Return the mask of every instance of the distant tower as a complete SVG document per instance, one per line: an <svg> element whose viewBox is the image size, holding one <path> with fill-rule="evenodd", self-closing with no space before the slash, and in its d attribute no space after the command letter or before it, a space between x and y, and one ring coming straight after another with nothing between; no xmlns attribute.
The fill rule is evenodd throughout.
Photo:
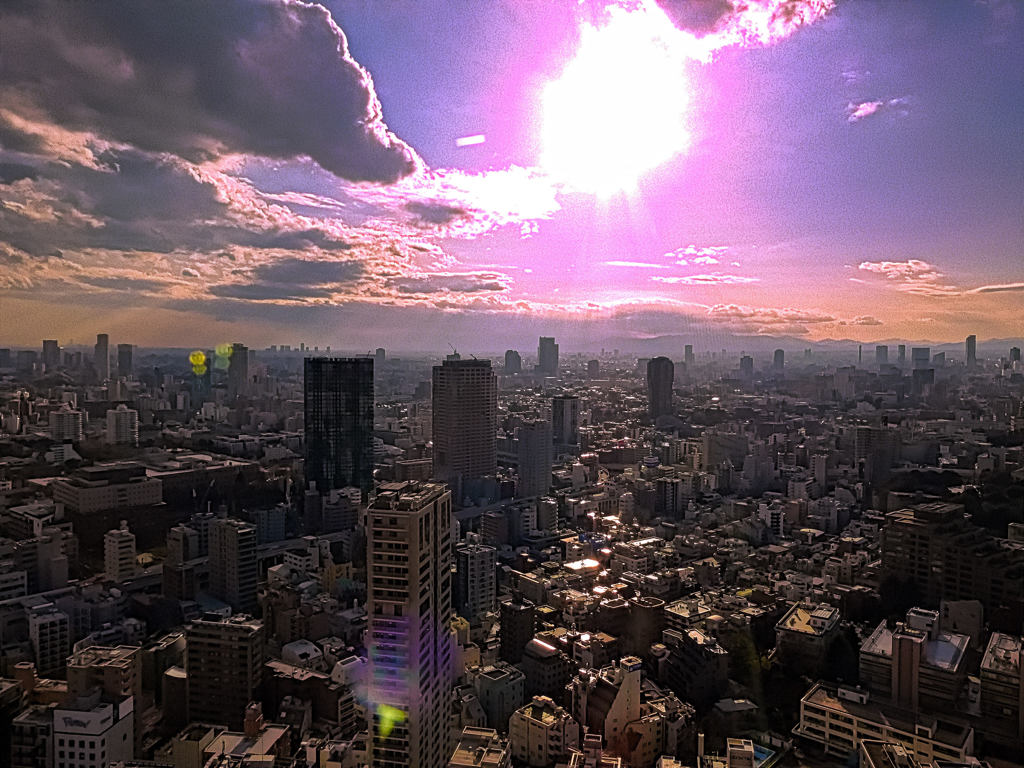
<svg viewBox="0 0 1024 768"><path fill-rule="evenodd" d="M693 364L695 360L695 356L693 350L693 346L688 344L684 346L684 361L685 365L689 366Z"/></svg>
<svg viewBox="0 0 1024 768"><path fill-rule="evenodd" d="M228 397L232 400L239 396L247 394L248 386L248 348L240 343L233 343L228 364Z"/></svg>
<svg viewBox="0 0 1024 768"><path fill-rule="evenodd" d="M229 604L235 612L252 613L257 610L257 590L259 575L257 556L257 534L255 526L239 520L228 518L221 518L211 522L209 528L209 561L210 579L209 590L212 595Z"/></svg>
<svg viewBox="0 0 1024 768"><path fill-rule="evenodd" d="M888 364L888 345L877 345L875 351L875 363L880 367Z"/></svg>
<svg viewBox="0 0 1024 768"><path fill-rule="evenodd" d="M1010 347L1010 359L1011 363L1016 362L1021 362L1021 347Z"/></svg>
<svg viewBox="0 0 1024 768"><path fill-rule="evenodd" d="M495 475L497 471L496 437L497 427L497 395L496 378L489 360L445 360L442 364L433 367L433 431L433 477L451 485L456 495L460 499L464 481Z"/></svg>
<svg viewBox="0 0 1024 768"><path fill-rule="evenodd" d="M775 349L773 357L773 368L776 373L781 373L784 369L785 354L783 349Z"/></svg>
<svg viewBox="0 0 1024 768"><path fill-rule="evenodd" d="M526 497L546 494L550 489L552 478L552 426L550 422L538 419L524 422L518 429L518 451L519 495Z"/></svg>
<svg viewBox="0 0 1024 768"><path fill-rule="evenodd" d="M567 395L562 395L552 398L553 442L557 445L579 445L579 410L580 402L578 397Z"/></svg>
<svg viewBox="0 0 1024 768"><path fill-rule="evenodd" d="M863 347L862 345L858 345L858 365L862 364L862 357Z"/></svg>
<svg viewBox="0 0 1024 768"><path fill-rule="evenodd" d="M42 362L46 367L47 373L57 369L60 364L61 350L57 340L49 339L43 340L42 351Z"/></svg>
<svg viewBox="0 0 1024 768"><path fill-rule="evenodd" d="M379 365L383 365L386 360L386 350L382 347L378 347L375 351L374 358L375 364ZM329 347L328 350L329 353Z"/></svg>
<svg viewBox="0 0 1024 768"><path fill-rule="evenodd" d="M929 368L931 363L931 355L929 347L915 347L911 349L911 360L913 369L918 370L924 370Z"/></svg>
<svg viewBox="0 0 1024 768"><path fill-rule="evenodd" d="M674 374L674 365L668 357L655 357L647 363L647 378L648 410L652 420L664 415L671 415L673 411L672 402L672 390Z"/></svg>
<svg viewBox="0 0 1024 768"><path fill-rule="evenodd" d="M600 361L596 359L588 360L587 367L587 372L588 378L593 379L599 378L600 374Z"/></svg>
<svg viewBox="0 0 1024 768"><path fill-rule="evenodd" d="M977 346L977 336L972 334L966 337L965 345L966 357L966 363L968 368L975 368L977 364L976 348Z"/></svg>
<svg viewBox="0 0 1024 768"><path fill-rule="evenodd" d="M538 371L543 374L553 376L557 375L559 364L559 347L553 337L540 337L538 348Z"/></svg>
<svg viewBox="0 0 1024 768"><path fill-rule="evenodd" d="M117 344L117 367L118 377L125 378L130 377L133 372L133 344Z"/></svg>
<svg viewBox="0 0 1024 768"><path fill-rule="evenodd" d="M745 355L740 357L740 374L741 378L748 381L753 379L753 357Z"/></svg>
<svg viewBox="0 0 1024 768"><path fill-rule="evenodd" d="M305 425L306 456L305 469L307 482L314 482L321 495L338 488L359 487L365 502L373 488L374 358L361 358L308 358L304 361Z"/></svg>
<svg viewBox="0 0 1024 768"><path fill-rule="evenodd" d="M408 482L385 484L367 511L367 587L369 682L367 714L369 763L374 768L444 768L450 755L449 697L454 680L450 628L452 617L452 494L441 484ZM396 541L402 544L402 556L395 557Z"/></svg>
<svg viewBox="0 0 1024 768"><path fill-rule="evenodd" d="M522 361L521 356L517 350L510 349L505 352L504 363L504 373L509 374L517 374L522 372Z"/></svg>
<svg viewBox="0 0 1024 768"><path fill-rule="evenodd" d="M906 360L906 344L901 344L897 346L898 358L898 363L901 367L905 364Z"/></svg>
<svg viewBox="0 0 1024 768"><path fill-rule="evenodd" d="M106 432L103 440L108 444L138 446L139 438L138 411L134 409L130 409L123 403L119 403L117 408L106 410Z"/></svg>
<svg viewBox="0 0 1024 768"><path fill-rule="evenodd" d="M109 338L108 334L98 334L96 343L94 347L94 365L97 375L98 380L102 382L110 379L110 365Z"/></svg>

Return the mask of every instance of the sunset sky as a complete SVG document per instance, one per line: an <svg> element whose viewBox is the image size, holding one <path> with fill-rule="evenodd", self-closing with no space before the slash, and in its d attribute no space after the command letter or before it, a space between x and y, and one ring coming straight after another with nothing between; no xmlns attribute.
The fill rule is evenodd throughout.
<svg viewBox="0 0 1024 768"><path fill-rule="evenodd" d="M555 334L567 349L601 346L604 340L682 334L709 348L732 334L945 341L1024 336L1024 7L1012 0L894 2L890 0L677 0L618 2L535 0L350 0L314 5L282 0L198 2L15 2L0 8L0 343L37 344L42 337L85 343L98 332L143 345L193 346L231 340L256 346L303 341L342 348L442 349L450 343L487 351Z"/></svg>

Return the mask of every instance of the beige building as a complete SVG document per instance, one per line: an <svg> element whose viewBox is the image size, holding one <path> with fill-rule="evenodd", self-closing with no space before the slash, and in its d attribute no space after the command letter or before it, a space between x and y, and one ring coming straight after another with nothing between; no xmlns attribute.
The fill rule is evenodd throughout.
<svg viewBox="0 0 1024 768"><path fill-rule="evenodd" d="M446 768L509 768L511 764L511 752L508 741L501 738L495 730L486 728L465 727Z"/></svg>
<svg viewBox="0 0 1024 768"><path fill-rule="evenodd" d="M509 722L509 734L513 758L533 768L545 768L565 759L580 743L580 725L564 708L555 704L552 699L542 696L534 696L531 702L514 712Z"/></svg>
<svg viewBox="0 0 1024 768"><path fill-rule="evenodd" d="M898 743L923 763L936 760L964 761L974 753L974 729L955 717L939 717L920 713L916 715L890 705L870 702L870 695L862 689L835 687L817 683L802 697L799 722L793 733L816 743L833 755L845 757L856 750L862 739L880 739Z"/></svg>
<svg viewBox="0 0 1024 768"><path fill-rule="evenodd" d="M992 633L980 666L981 695L980 700L981 714L985 724L985 735L989 738L996 738L1009 745L1024 745L1024 638L1001 633Z"/></svg>

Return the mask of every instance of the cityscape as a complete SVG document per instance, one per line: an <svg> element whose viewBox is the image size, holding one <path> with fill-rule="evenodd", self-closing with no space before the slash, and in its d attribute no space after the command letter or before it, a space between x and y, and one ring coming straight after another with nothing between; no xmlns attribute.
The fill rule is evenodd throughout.
<svg viewBox="0 0 1024 768"><path fill-rule="evenodd" d="M0 768L1024 768L1024 10L1013 0L565 0L173 0L15 1L0 9Z"/></svg>

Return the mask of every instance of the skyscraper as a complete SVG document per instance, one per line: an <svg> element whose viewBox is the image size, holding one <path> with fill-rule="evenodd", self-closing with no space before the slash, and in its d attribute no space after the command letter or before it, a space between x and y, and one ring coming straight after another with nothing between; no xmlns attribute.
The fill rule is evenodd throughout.
<svg viewBox="0 0 1024 768"><path fill-rule="evenodd" d="M931 361L930 347L913 347L911 350L911 360L913 369L918 370L929 369Z"/></svg>
<svg viewBox="0 0 1024 768"><path fill-rule="evenodd" d="M58 341L53 339L43 340L42 351L42 361L48 372L56 369L60 363L61 350Z"/></svg>
<svg viewBox="0 0 1024 768"><path fill-rule="evenodd" d="M495 475L497 468L496 439L497 417L496 379L489 360L448 360L433 368L433 478L451 485L456 497L460 499L464 481Z"/></svg>
<svg viewBox="0 0 1024 768"><path fill-rule="evenodd" d="M550 489L552 477L552 424L546 420L527 420L518 428L518 453L519 495L527 497L546 494Z"/></svg>
<svg viewBox="0 0 1024 768"><path fill-rule="evenodd" d="M212 595L228 604L237 612L253 613L257 607L258 566L257 557L257 532L255 527L243 521L229 518L219 518L209 524L209 590Z"/></svg>
<svg viewBox="0 0 1024 768"><path fill-rule="evenodd" d="M227 387L229 399L233 399L239 396L247 394L248 388L248 348L240 343L233 343L228 363Z"/></svg>
<svg viewBox="0 0 1024 768"><path fill-rule="evenodd" d="M740 377L748 381L753 379L753 357L745 355L740 358Z"/></svg>
<svg viewBox="0 0 1024 768"><path fill-rule="evenodd" d="M881 366L888 364L888 345L876 345L875 354L875 359L876 365Z"/></svg>
<svg viewBox="0 0 1024 768"><path fill-rule="evenodd" d="M906 345L901 344L897 346L898 358L898 363L901 367L905 364L906 360Z"/></svg>
<svg viewBox="0 0 1024 768"><path fill-rule="evenodd" d="M367 513L367 589L369 672L368 720L370 764L375 768L443 768L449 752L448 708L453 676L450 625L452 617L451 539L452 517L451 493L438 483L384 483Z"/></svg>
<svg viewBox="0 0 1024 768"><path fill-rule="evenodd" d="M976 335L972 334L967 336L965 342L965 347L966 363L968 368L975 368L977 364L977 354L976 356L977 339Z"/></svg>
<svg viewBox="0 0 1024 768"><path fill-rule="evenodd" d="M97 375L98 380L102 382L110 379L110 369L109 338L108 334L98 334L96 343L94 347L94 365Z"/></svg>
<svg viewBox="0 0 1024 768"><path fill-rule="evenodd" d="M306 470L306 480L314 482L322 495L333 489L351 486L359 488L365 500L373 489L373 454L374 358L306 358L304 365Z"/></svg>
<svg viewBox="0 0 1024 768"><path fill-rule="evenodd" d="M773 368L776 373L781 373L784 369L785 354L783 349L775 349L773 357Z"/></svg>
<svg viewBox="0 0 1024 768"><path fill-rule="evenodd" d="M579 444L579 409L580 403L579 398L569 395L561 395L552 398L553 443L558 446L573 446Z"/></svg>
<svg viewBox="0 0 1024 768"><path fill-rule="evenodd" d="M596 359L590 359L587 364L587 372L588 378L594 379L600 377L600 361Z"/></svg>
<svg viewBox="0 0 1024 768"><path fill-rule="evenodd" d="M693 346L688 344L684 346L684 364L688 366L692 365L695 361L695 356L693 350Z"/></svg>
<svg viewBox="0 0 1024 768"><path fill-rule="evenodd" d="M557 375L559 362L559 348L553 337L540 337L538 347L538 372L548 375Z"/></svg>
<svg viewBox="0 0 1024 768"><path fill-rule="evenodd" d="M117 372L119 377L126 378L132 375L133 371L133 345L129 344L117 344Z"/></svg>
<svg viewBox="0 0 1024 768"><path fill-rule="evenodd" d="M517 374L522 372L522 361L521 356L517 350L510 349L505 352L504 363L504 372L507 374Z"/></svg>
<svg viewBox="0 0 1024 768"><path fill-rule="evenodd" d="M674 365L668 357L655 357L647 363L647 386L649 414L653 420L664 415L669 415L673 413L672 400L672 391L674 375Z"/></svg>
<svg viewBox="0 0 1024 768"><path fill-rule="evenodd" d="M215 614L207 614L186 626L186 669L188 677L188 715L190 720L205 723L223 724L236 730L241 730L247 705L256 698L261 681L264 661L264 633L262 623L243 614L225 619Z"/></svg>

